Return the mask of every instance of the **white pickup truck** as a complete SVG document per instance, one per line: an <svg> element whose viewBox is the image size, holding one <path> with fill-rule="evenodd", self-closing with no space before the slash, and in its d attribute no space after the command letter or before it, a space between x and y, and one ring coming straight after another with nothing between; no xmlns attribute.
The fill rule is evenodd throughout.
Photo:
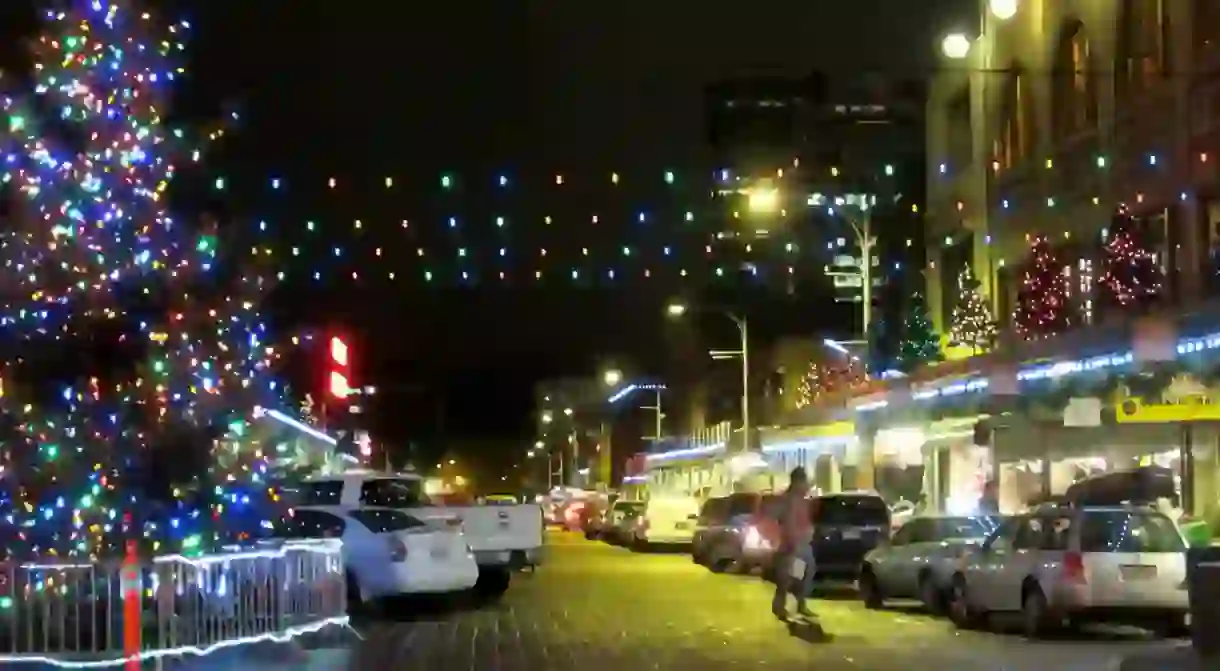
<svg viewBox="0 0 1220 671"><path fill-rule="evenodd" d="M370 471L350 471L342 474L310 477L288 490L296 490L291 499L295 505L324 506L382 506L410 510L413 516L427 520L442 520L461 525L481 571L475 591L490 598L507 591L513 573L520 568L536 566L541 563L544 530L540 506L532 504L509 506L435 506L424 492L423 479L418 475L385 473Z"/></svg>

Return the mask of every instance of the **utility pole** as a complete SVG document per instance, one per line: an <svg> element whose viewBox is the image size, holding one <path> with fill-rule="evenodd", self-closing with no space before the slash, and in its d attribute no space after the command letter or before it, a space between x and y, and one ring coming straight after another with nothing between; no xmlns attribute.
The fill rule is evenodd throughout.
<svg viewBox="0 0 1220 671"><path fill-rule="evenodd" d="M653 440L659 441L663 436L663 418L664 416L662 406L661 396L662 386L654 390L655 396L655 401L654 405L648 406L641 406L640 409L648 410L653 412L655 419Z"/></svg>

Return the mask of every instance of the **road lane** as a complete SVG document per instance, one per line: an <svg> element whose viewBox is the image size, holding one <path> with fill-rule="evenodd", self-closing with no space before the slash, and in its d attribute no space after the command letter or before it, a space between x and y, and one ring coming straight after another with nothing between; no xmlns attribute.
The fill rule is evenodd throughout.
<svg viewBox="0 0 1220 671"><path fill-rule="evenodd" d="M358 665L443 664L448 668L575 671L633 668L682 671L743 668L758 665L773 669L865 669L881 671L919 667L966 671L1099 671L1112 669L1124 655L1172 644L1113 633L1046 642L1028 642L1015 635L958 631L946 621L926 616L912 607L869 612L847 594L811 601L828 638L814 643L791 636L769 613L770 586L757 578L712 574L682 554L636 553L561 532L548 534L550 557L537 573L519 575L501 603L481 608L439 608L417 603L377 619L360 621L357 627L364 639L356 653Z"/></svg>

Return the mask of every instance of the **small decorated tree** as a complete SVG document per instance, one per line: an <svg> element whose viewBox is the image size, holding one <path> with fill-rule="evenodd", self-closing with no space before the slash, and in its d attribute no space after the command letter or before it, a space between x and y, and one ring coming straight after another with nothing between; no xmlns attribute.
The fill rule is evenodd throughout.
<svg viewBox="0 0 1220 671"><path fill-rule="evenodd" d="M835 362L812 361L798 384L795 405L799 409L816 404L827 395L846 391L866 380L862 367L850 360Z"/></svg>
<svg viewBox="0 0 1220 671"><path fill-rule="evenodd" d="M1124 210L1120 210L1113 219L1109 236L1102 249L1101 269L1102 273L1099 282L1100 302L1105 306L1116 310L1146 309L1157 301L1163 289L1163 273L1153 253L1149 250L1130 215Z"/></svg>
<svg viewBox="0 0 1220 671"><path fill-rule="evenodd" d="M1066 265L1055 252L1049 241L1044 237L1039 236L1033 240L1030 255L1025 266L1023 282L1018 292L1014 320L1018 333L1027 340L1034 340L1053 336L1067 331L1072 326L1069 282L1066 272Z"/></svg>
<svg viewBox="0 0 1220 671"><path fill-rule="evenodd" d="M908 308L908 315L905 321L897 356L897 365L899 370L908 373L924 365L942 360L940 336L934 329L921 294L914 294Z"/></svg>
<svg viewBox="0 0 1220 671"><path fill-rule="evenodd" d="M959 273L957 301L951 316L950 335L952 345L970 347L974 353L991 349L994 345L998 335L998 328L990 309L980 291L980 283L973 275L970 269L968 265Z"/></svg>

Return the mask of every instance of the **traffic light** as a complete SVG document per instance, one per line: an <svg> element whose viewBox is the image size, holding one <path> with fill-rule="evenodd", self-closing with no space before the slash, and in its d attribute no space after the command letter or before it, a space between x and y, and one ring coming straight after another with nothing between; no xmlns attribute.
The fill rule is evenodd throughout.
<svg viewBox="0 0 1220 671"><path fill-rule="evenodd" d="M328 389L331 396L338 399L345 399L353 393L350 380L351 370L348 346L339 336L331 337L329 351L330 355Z"/></svg>

